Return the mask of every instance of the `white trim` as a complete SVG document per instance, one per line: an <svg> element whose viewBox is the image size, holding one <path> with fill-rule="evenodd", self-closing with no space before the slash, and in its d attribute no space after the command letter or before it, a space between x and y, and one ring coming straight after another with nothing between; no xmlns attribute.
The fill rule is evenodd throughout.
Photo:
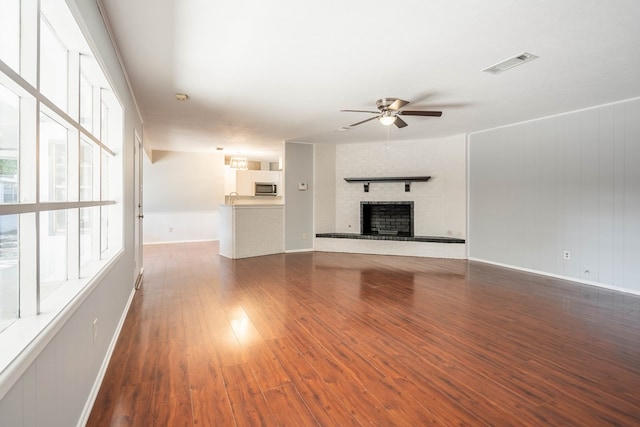
<svg viewBox="0 0 640 427"><path fill-rule="evenodd" d="M217 210L197 211L145 211L144 215L165 215L169 214L188 215L208 214L211 213L219 213L220 211L218 208ZM241 206L245 207L250 205L235 204L232 206ZM282 204L273 204L277 206L282 206ZM268 205L258 205L261 206L270 206Z"/></svg>
<svg viewBox="0 0 640 427"><path fill-rule="evenodd" d="M469 261L474 261L511 269L531 273L540 275L587 285L625 293L640 296L640 290L635 290L627 288L623 288L614 286L599 282L584 280L568 276L560 275L538 270L525 268L502 263L496 262L475 258L468 258Z"/></svg>
<svg viewBox="0 0 640 427"><path fill-rule="evenodd" d="M28 318L23 318L3 331L0 337L0 342L11 342L12 346L9 350L6 345L2 345L3 353L0 362L0 400L5 396L36 359L45 348L82 304L122 257L125 252L122 248L115 256L111 258L99 272L78 292L76 296L63 307L59 311L44 313Z"/></svg>
<svg viewBox="0 0 640 427"><path fill-rule="evenodd" d="M285 250L284 253L302 253L311 252L315 252L315 249L313 248L309 248L305 249L299 249L289 250Z"/></svg>
<svg viewBox="0 0 640 427"><path fill-rule="evenodd" d="M83 201L61 202L48 202L32 203L12 204L0 205L0 215L5 215L29 213L48 212L57 210L74 209L105 206L110 205L115 205L117 202L113 200L103 200L99 201Z"/></svg>
<svg viewBox="0 0 640 427"><path fill-rule="evenodd" d="M161 241L149 242L143 243L143 246L159 245L166 244L187 243L213 242L218 241L220 240L218 239L205 239L201 240L181 240L165 241Z"/></svg>
<svg viewBox="0 0 640 427"><path fill-rule="evenodd" d="M471 207L470 198L471 193L470 188L471 183L470 178L471 174L470 151L470 134L467 133L465 136L465 168L466 172L465 189L466 204L465 223L465 258L469 259L468 258L471 250L470 239L470 205Z"/></svg>
<svg viewBox="0 0 640 427"><path fill-rule="evenodd" d="M143 126L144 121L131 85L131 81L124 66L124 62L116 41L104 4L103 0L96 0L96 4L106 30L109 35L109 39L117 58L120 69L129 90L129 95L138 115L138 119ZM93 52L99 52L97 45L94 41L90 31L76 5L72 2L66 1L67 4L78 24L82 33ZM101 55L95 55L103 70L108 70ZM111 73L105 73L114 92L117 92L116 86L111 78ZM118 100L122 106L121 99Z"/></svg>
<svg viewBox="0 0 640 427"><path fill-rule="evenodd" d="M501 129L524 124L552 118L559 117L589 110L598 109L602 107L615 105L637 100L640 100L640 97L634 97L625 99L608 103L587 107L551 115L539 117L522 121L498 126L494 127L471 132L468 133L469 136L482 133L489 132L494 130Z"/></svg>
<svg viewBox="0 0 640 427"><path fill-rule="evenodd" d="M108 367L116 345L124 324L135 294L135 289L132 289L128 300L115 331L102 364L89 395L77 424L78 427L85 426L88 420Z"/></svg>

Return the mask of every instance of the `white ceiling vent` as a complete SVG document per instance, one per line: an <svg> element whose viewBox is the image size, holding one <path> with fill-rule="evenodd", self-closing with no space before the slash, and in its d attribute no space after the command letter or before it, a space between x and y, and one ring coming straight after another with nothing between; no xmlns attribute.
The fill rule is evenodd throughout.
<svg viewBox="0 0 640 427"><path fill-rule="evenodd" d="M539 57L538 56L525 52L493 65L481 71L487 72L493 74L498 74L502 72L535 59Z"/></svg>

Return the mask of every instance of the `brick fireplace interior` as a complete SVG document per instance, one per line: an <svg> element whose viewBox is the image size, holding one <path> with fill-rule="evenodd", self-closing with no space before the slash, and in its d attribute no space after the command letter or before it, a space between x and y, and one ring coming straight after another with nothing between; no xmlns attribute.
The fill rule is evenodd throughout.
<svg viewBox="0 0 640 427"><path fill-rule="evenodd" d="M361 201L361 234L366 235L394 235L406 237L414 237L414 206L413 201L403 202L388 201L378 202L369 202Z"/></svg>

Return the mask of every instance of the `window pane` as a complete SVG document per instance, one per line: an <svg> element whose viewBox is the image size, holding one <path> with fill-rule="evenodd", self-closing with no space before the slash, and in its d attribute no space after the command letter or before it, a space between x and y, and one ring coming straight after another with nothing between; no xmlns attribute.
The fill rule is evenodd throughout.
<svg viewBox="0 0 640 427"><path fill-rule="evenodd" d="M67 139L68 133L67 129L46 115L42 114L40 124L40 200L43 201L67 201Z"/></svg>
<svg viewBox="0 0 640 427"><path fill-rule="evenodd" d="M93 145L83 140L82 139L80 149L80 201L89 201L93 200Z"/></svg>
<svg viewBox="0 0 640 427"><path fill-rule="evenodd" d="M20 0L2 0L0 3L0 41L0 59L13 69L14 71L19 72L19 58L20 36Z"/></svg>
<svg viewBox="0 0 640 427"><path fill-rule="evenodd" d="M93 132L93 87L85 74L81 72L80 79L80 125L84 127L88 132Z"/></svg>
<svg viewBox="0 0 640 427"><path fill-rule="evenodd" d="M109 223L109 206L100 206L100 231L101 235L100 240L100 253L102 253L109 249L109 240L108 236L109 226L108 221Z"/></svg>
<svg viewBox="0 0 640 427"><path fill-rule="evenodd" d="M92 261L99 261L99 246L98 248L100 233L99 223L100 207L80 208L80 255L81 277L88 277L87 272L94 271L86 268Z"/></svg>
<svg viewBox="0 0 640 427"><path fill-rule="evenodd" d="M104 100L101 103L101 130L100 139L103 144L109 146L109 108ZM104 97L104 90L101 91Z"/></svg>
<svg viewBox="0 0 640 427"><path fill-rule="evenodd" d="M0 204L17 203L19 199L18 191L19 185L18 179L19 175L18 167L19 127L19 97L0 84Z"/></svg>
<svg viewBox="0 0 640 427"><path fill-rule="evenodd" d="M0 331L4 330L5 328L18 318L19 297L18 266L18 215L4 215L0 217Z"/></svg>
<svg viewBox="0 0 640 427"><path fill-rule="evenodd" d="M40 296L41 300L45 299L65 281L67 280L67 210L58 210L56 211L46 211L40 213Z"/></svg>
<svg viewBox="0 0 640 427"><path fill-rule="evenodd" d="M101 159L102 164L101 167L101 200L110 200L109 174L109 157L110 155L103 150L100 151L102 152Z"/></svg>
<svg viewBox="0 0 640 427"><path fill-rule="evenodd" d="M67 50L53 30L43 15L40 28L41 34L40 91L62 110L67 111L67 95L68 65Z"/></svg>

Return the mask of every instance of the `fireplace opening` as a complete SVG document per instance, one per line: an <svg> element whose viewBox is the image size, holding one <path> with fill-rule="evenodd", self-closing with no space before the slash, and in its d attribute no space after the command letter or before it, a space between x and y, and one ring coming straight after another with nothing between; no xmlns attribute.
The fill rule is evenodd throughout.
<svg viewBox="0 0 640 427"><path fill-rule="evenodd" d="M407 237L414 237L414 220L413 216L414 208L412 201L406 202L395 202L391 201L379 202L362 202L361 203L361 234L366 235L393 235Z"/></svg>

